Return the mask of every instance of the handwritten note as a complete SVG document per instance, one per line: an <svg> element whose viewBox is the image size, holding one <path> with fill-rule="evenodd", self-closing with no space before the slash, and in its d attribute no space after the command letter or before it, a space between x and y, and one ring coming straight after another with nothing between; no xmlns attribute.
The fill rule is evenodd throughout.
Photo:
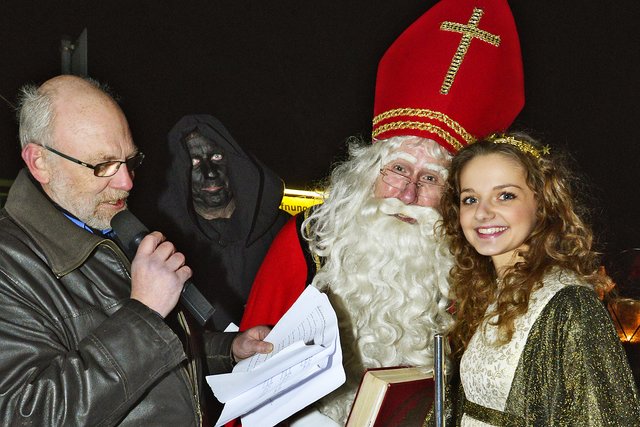
<svg viewBox="0 0 640 427"><path fill-rule="evenodd" d="M274 351L267 355L259 354L238 363L232 373L209 376L207 380L215 395L225 406L216 426L220 426L240 416L244 427L274 425L339 387L345 380L336 315L326 295L309 285L295 303L272 330L265 340L274 344Z"/></svg>

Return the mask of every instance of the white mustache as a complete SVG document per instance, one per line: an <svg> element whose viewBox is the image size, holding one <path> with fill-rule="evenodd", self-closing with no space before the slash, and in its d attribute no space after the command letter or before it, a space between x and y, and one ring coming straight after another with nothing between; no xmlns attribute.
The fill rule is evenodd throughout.
<svg viewBox="0 0 640 427"><path fill-rule="evenodd" d="M407 205L395 198L387 198L383 199L376 199L378 202L378 211L387 215L402 215L416 219L420 224L433 223L442 217L437 210L431 207L427 207L416 205Z"/></svg>

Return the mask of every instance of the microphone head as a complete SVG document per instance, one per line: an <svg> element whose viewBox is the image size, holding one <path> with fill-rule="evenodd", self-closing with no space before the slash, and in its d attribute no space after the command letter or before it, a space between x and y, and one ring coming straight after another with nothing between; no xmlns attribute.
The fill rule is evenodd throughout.
<svg viewBox="0 0 640 427"><path fill-rule="evenodd" d="M141 240L149 233L149 230L141 223L139 219L132 214L129 210L124 210L117 213L111 220L111 226L116 235L116 239L131 261L134 258Z"/></svg>

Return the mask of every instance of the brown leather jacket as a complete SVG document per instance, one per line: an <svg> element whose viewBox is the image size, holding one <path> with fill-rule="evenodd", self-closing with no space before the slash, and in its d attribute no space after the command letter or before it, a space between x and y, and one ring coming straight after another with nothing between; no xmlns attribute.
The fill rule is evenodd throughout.
<svg viewBox="0 0 640 427"><path fill-rule="evenodd" d="M31 180L27 171L22 170L11 189L5 207L0 214L0 425L85 426L137 425L154 426L201 426L200 395L191 384L187 371L187 361L182 342L162 318L139 302L130 298L130 263L114 242L82 230L62 215ZM228 358L231 340L228 335L221 344L209 342L204 348L222 355L218 361Z"/></svg>

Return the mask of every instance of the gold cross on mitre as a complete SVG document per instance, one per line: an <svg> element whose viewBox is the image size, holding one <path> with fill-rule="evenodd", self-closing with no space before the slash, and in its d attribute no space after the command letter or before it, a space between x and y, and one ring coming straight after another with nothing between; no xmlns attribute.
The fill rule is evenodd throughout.
<svg viewBox="0 0 640 427"><path fill-rule="evenodd" d="M478 28L478 24L483 14L483 10L479 8L474 8L472 15L467 24L446 21L441 23L440 30L462 33L462 37L448 70L439 92L444 95L448 94L457 73L463 61L472 40L476 38L497 47L500 45L500 36L492 34Z"/></svg>

